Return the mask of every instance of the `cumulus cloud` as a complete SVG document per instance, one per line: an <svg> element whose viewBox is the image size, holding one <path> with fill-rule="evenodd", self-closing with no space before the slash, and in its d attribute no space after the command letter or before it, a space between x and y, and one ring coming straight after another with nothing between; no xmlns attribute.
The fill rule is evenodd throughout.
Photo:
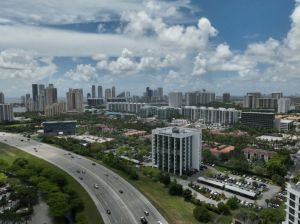
<svg viewBox="0 0 300 224"><path fill-rule="evenodd" d="M36 53L22 50L18 49L9 49L11 50L0 51L0 79L21 79L25 80L30 79L41 80L48 77L52 75L56 72L57 66L52 62L52 58L46 57L38 57Z"/></svg>
<svg viewBox="0 0 300 224"><path fill-rule="evenodd" d="M65 74L65 77L72 79L70 80L79 81L88 81L88 82L92 81L96 81L98 77L96 71L96 70L92 65L88 64L80 64L76 66L76 68L69 71Z"/></svg>

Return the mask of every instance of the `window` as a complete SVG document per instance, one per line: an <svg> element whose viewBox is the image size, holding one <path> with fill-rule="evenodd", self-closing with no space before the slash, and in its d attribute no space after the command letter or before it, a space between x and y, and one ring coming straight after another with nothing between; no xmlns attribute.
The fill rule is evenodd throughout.
<svg viewBox="0 0 300 224"><path fill-rule="evenodd" d="M289 208L289 213L293 214L294 216L295 214L295 210L291 208Z"/></svg>
<svg viewBox="0 0 300 224"><path fill-rule="evenodd" d="M294 203L291 199L289 202L289 203L291 207L295 208L295 201Z"/></svg>
<svg viewBox="0 0 300 224"><path fill-rule="evenodd" d="M295 195L291 193L290 194L290 199L294 200L295 202Z"/></svg>
<svg viewBox="0 0 300 224"><path fill-rule="evenodd" d="M295 214L295 210L290 207L289 209L289 213L293 214L294 216Z"/></svg>
<svg viewBox="0 0 300 224"><path fill-rule="evenodd" d="M289 221L290 219L293 223L294 221L294 215L293 217L290 213L289 215Z"/></svg>

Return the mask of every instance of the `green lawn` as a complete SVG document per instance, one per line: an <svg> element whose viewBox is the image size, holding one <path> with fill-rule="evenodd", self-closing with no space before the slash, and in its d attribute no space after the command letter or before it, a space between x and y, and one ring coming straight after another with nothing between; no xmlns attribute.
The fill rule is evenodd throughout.
<svg viewBox="0 0 300 224"><path fill-rule="evenodd" d="M11 164L16 158L21 157L28 159L31 163L37 164L43 167L55 170L60 173L64 175L67 179L69 188L75 190L83 201L85 206L84 213L87 219L89 224L102 224L103 222L101 217L94 203L87 192L84 189L81 185L68 174L62 170L51 164L43 160L15 148L2 143L0 143L0 158Z"/></svg>

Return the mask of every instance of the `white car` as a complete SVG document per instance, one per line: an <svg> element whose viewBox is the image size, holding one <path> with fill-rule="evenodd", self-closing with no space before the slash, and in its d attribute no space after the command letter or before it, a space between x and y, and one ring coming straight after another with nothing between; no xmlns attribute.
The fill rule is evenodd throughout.
<svg viewBox="0 0 300 224"><path fill-rule="evenodd" d="M99 188L99 185L98 184L94 184L94 188L97 189Z"/></svg>

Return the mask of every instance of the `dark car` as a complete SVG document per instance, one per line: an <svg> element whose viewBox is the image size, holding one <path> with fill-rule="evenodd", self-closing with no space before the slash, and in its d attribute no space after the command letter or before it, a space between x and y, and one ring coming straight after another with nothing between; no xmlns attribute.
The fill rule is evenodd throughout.
<svg viewBox="0 0 300 224"><path fill-rule="evenodd" d="M119 190L119 193L123 194L123 191L121 190Z"/></svg>
<svg viewBox="0 0 300 224"><path fill-rule="evenodd" d="M111 211L108 209L106 210L107 214L111 214Z"/></svg>
<svg viewBox="0 0 300 224"><path fill-rule="evenodd" d="M96 165L94 162L91 164L95 166Z"/></svg>
<svg viewBox="0 0 300 224"><path fill-rule="evenodd" d="M148 222L145 217L141 217L140 220L142 224L147 224Z"/></svg>

